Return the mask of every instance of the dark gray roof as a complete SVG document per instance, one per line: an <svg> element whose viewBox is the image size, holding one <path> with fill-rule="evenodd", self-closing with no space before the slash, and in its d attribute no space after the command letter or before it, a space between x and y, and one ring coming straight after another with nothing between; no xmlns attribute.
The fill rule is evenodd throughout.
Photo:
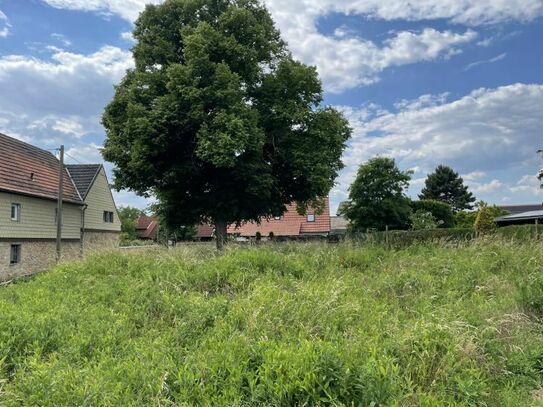
<svg viewBox="0 0 543 407"><path fill-rule="evenodd" d="M543 210L543 205L541 204L525 204L523 205L504 205L500 206L500 208L505 210L511 214L517 214L532 211Z"/></svg>
<svg viewBox="0 0 543 407"><path fill-rule="evenodd" d="M511 222L523 220L528 220L543 219L543 210L538 210L536 211L532 211L504 216L497 218L496 217L496 222Z"/></svg>
<svg viewBox="0 0 543 407"><path fill-rule="evenodd" d="M77 189L83 200L85 199L92 185L102 166L101 164L81 164L79 165L66 165L67 169Z"/></svg>

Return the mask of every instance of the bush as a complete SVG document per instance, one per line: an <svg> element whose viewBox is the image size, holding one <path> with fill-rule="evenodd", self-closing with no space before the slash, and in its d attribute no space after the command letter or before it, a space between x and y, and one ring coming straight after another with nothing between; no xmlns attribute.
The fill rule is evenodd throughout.
<svg viewBox="0 0 543 407"><path fill-rule="evenodd" d="M438 225L434 217L431 212L428 212L423 210L419 210L415 212L410 216L411 228L414 230L425 230L436 229Z"/></svg>
<svg viewBox="0 0 543 407"><path fill-rule="evenodd" d="M475 224L475 221L477 217L477 211L461 211L454 214L454 219L455 227L460 228L474 228Z"/></svg>
<svg viewBox="0 0 543 407"><path fill-rule="evenodd" d="M512 226L500 227L497 229L496 234L500 236L507 239L512 239L516 240L527 241L535 239L536 237L543 238L543 225L538 225L537 230L535 225L510 225Z"/></svg>
<svg viewBox="0 0 543 407"><path fill-rule="evenodd" d="M500 216L503 216L506 212L502 209L496 206L489 206L485 204L482 204L477 214L474 226L478 233L492 233L497 229L497 225L495 219Z"/></svg>
<svg viewBox="0 0 543 407"><path fill-rule="evenodd" d="M421 211L430 212L438 224L437 226L440 228L451 228L455 226L455 220L452 208L450 205L444 202L436 200L421 200L417 201L413 201L411 205L414 212ZM473 223L472 225L468 226L469 228L473 227Z"/></svg>
<svg viewBox="0 0 543 407"><path fill-rule="evenodd" d="M417 243L463 242L469 241L475 238L475 233L474 229L432 229L430 230L391 231L387 232L375 232L354 234L350 234L350 238L358 242L382 245L387 243L390 247L397 248L405 248Z"/></svg>

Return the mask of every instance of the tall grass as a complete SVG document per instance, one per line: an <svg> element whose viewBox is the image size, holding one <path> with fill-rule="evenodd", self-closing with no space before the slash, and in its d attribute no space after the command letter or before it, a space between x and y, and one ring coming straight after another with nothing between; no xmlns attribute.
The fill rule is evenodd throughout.
<svg viewBox="0 0 543 407"><path fill-rule="evenodd" d="M206 247L130 254L107 253L76 264L65 265L33 279L0 289L0 405L166 406L171 405L201 406L386 405L396 406L475 405L537 405L532 392L543 386L543 245L486 241L454 248L419 245L391 252L379 247L361 248L354 245L287 244L229 250L223 256Z"/></svg>

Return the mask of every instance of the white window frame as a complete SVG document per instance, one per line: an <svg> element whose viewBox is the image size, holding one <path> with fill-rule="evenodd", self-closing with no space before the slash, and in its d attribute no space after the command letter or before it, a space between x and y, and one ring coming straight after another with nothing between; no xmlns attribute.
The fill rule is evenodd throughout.
<svg viewBox="0 0 543 407"><path fill-rule="evenodd" d="M21 218L21 204L17 203L12 203L11 206L11 211L10 215L11 217L11 221L16 222L20 222Z"/></svg>
<svg viewBox="0 0 543 407"><path fill-rule="evenodd" d="M316 217L315 214L311 213L308 213L306 218L307 222L312 223L314 223L316 221Z"/></svg>

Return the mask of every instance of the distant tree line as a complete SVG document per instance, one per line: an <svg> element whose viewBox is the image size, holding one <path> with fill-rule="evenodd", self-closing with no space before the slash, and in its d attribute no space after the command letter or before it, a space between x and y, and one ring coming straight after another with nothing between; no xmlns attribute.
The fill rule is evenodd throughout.
<svg viewBox="0 0 543 407"><path fill-rule="evenodd" d="M352 231L359 232L370 230L382 231L387 228L391 230L453 228L472 228L478 225L484 228L491 227L488 220L502 215L503 211L496 207L490 207L484 203L475 204L476 199L458 173L448 166L440 165L428 175L418 200L413 200L406 195L413 172L400 170L393 158L377 157L360 166L355 179L349 190L349 200L340 206L339 212L349 220ZM472 211L476 206L480 211Z"/></svg>

